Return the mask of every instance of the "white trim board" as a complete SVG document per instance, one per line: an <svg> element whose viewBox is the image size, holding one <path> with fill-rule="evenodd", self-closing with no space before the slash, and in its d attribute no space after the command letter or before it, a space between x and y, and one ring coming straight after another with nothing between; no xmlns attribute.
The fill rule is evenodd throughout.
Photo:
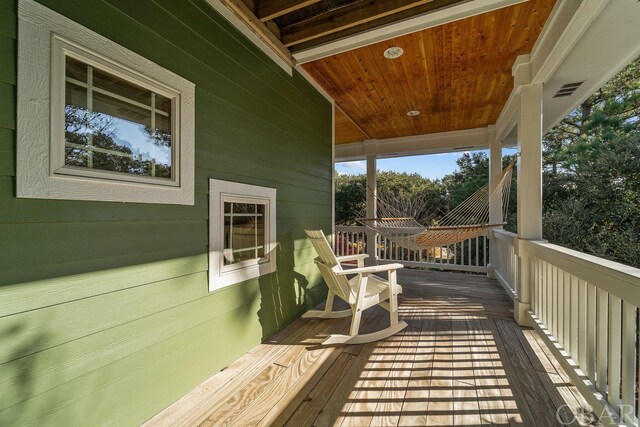
<svg viewBox="0 0 640 427"><path fill-rule="evenodd" d="M404 156L458 152L487 149L488 144L489 131L487 127L404 137L377 140L375 139L363 141L336 145L335 158L336 162L365 159L366 154L375 154L379 157L399 157Z"/></svg>
<svg viewBox="0 0 640 427"><path fill-rule="evenodd" d="M607 5L609 0L596 1L575 3L576 2L558 2L554 7L553 13L549 20L549 25L545 25L545 29L537 39L530 54L531 62L531 83L543 83L549 80L560 65L579 41L592 23Z"/></svg>
<svg viewBox="0 0 640 427"><path fill-rule="evenodd" d="M194 205L195 85L187 80L163 67L32 0L18 0L19 27L18 42L17 126L17 154L16 187L17 197L52 199L129 202ZM178 94L175 102L180 104L180 155L178 159L180 175L175 178L179 185L169 186L121 180L59 174L50 168L53 143L51 102L56 99L51 90L56 88L52 81L52 70L53 34L88 52L97 60L111 64L125 75L129 73L165 88L171 93Z"/></svg>
<svg viewBox="0 0 640 427"><path fill-rule="evenodd" d="M336 224L335 208L336 204L335 199L336 180L335 163L336 155L335 132L335 108L336 110L335 102L332 101L332 117L331 121L332 131L332 138L331 143L332 147L331 178L332 193L331 214L331 222L332 226L331 235L331 243L334 244L333 240L335 236L335 222Z"/></svg>
<svg viewBox="0 0 640 427"><path fill-rule="evenodd" d="M400 21L396 22L354 35L350 36L315 47L294 53L293 57L299 65L329 56L338 54L382 41L438 26L523 2L528 0L472 0L467 1Z"/></svg>

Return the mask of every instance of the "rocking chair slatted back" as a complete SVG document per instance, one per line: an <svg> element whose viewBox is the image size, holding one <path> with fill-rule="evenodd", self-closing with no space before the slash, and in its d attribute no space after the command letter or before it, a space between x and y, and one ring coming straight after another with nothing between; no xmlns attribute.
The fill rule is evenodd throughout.
<svg viewBox="0 0 640 427"><path fill-rule="evenodd" d="M340 272L342 269L326 237L321 230L305 230L307 236L311 242L319 256L316 258L315 262L319 269L323 278L330 289L341 298L349 303L353 302L355 297L348 282L346 276L337 276L334 272L334 268Z"/></svg>

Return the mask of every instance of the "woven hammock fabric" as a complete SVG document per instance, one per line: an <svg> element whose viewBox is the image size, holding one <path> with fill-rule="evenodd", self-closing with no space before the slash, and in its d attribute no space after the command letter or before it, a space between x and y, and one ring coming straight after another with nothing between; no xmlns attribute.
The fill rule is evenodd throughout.
<svg viewBox="0 0 640 427"><path fill-rule="evenodd" d="M357 221L398 245L411 250L418 250L449 245L468 239L485 235L490 229L502 226L505 223L493 224L489 223L489 199L498 201L502 198L503 218L506 217L510 192L512 172L514 164L512 163L502 171L502 177L495 189L491 193L488 182L459 205L444 216L432 226L425 226L419 223L416 219L403 214L392 204L377 197L379 218L359 218Z"/></svg>

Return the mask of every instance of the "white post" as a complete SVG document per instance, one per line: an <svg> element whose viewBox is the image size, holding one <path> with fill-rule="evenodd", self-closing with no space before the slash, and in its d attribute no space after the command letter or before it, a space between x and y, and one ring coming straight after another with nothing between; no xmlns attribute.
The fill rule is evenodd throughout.
<svg viewBox="0 0 640 427"><path fill-rule="evenodd" d="M488 126L489 163L489 222L492 224L498 224L503 222L502 213L502 191L498 191L498 187L502 176L502 145L501 141L497 139L494 126ZM497 265L497 249L490 245L490 250L488 270L488 276L495 279L495 274L494 270ZM491 243L496 242L493 238L493 234L489 233Z"/></svg>
<svg viewBox="0 0 640 427"><path fill-rule="evenodd" d="M332 132L331 142L332 150L332 155L331 183L331 190L332 188L331 201L332 199L331 206L332 213L331 220L331 244L334 250L337 250L336 245L336 231L335 229L336 217L335 213L336 209L335 203L336 179L335 181L336 175L335 148L335 103L332 99L331 103L332 105L331 118L332 116L332 122L331 126Z"/></svg>
<svg viewBox="0 0 640 427"><path fill-rule="evenodd" d="M370 153L366 155L367 178L366 201L366 214L367 218L375 218L377 214L376 198L377 196L377 157L375 153ZM369 257L366 261L367 265L376 265L376 242L377 234L370 229L367 229L367 253Z"/></svg>
<svg viewBox="0 0 640 427"><path fill-rule="evenodd" d="M530 62L518 61L514 67L514 74L515 80L519 87L519 111L517 127L517 142L520 155L517 171L518 180L517 199L518 242L525 240L542 240L542 99L543 88L541 83L530 83ZM523 245L519 244L516 248L518 256L518 271L517 288L518 296L514 306L514 315L517 322L523 326L529 323L527 313L531 304L532 285L530 258L522 249Z"/></svg>

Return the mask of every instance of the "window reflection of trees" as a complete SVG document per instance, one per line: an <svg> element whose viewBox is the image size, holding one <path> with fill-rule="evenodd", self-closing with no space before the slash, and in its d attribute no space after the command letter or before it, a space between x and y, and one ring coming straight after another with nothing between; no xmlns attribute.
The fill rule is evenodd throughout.
<svg viewBox="0 0 640 427"><path fill-rule="evenodd" d="M126 173L141 176L151 176L171 179L172 175L171 164L156 163L155 159L144 159L141 154L134 154L130 147L118 143L117 124L115 117L99 112L89 112L84 108L68 104L65 109L65 165ZM155 145L161 147L171 147L171 133L146 126L144 128L145 137Z"/></svg>

